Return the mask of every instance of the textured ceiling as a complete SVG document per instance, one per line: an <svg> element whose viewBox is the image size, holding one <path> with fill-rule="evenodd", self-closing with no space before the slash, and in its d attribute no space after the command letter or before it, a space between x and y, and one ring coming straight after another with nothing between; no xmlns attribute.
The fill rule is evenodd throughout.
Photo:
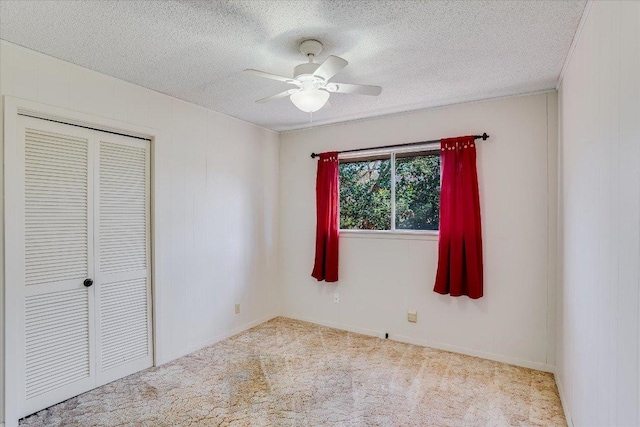
<svg viewBox="0 0 640 427"><path fill-rule="evenodd" d="M266 104L255 104L256 100L290 88L288 84L243 74L244 68L253 68L292 77L293 67L306 60L298 50L300 41L307 38L319 39L326 47L319 57L320 62L330 54L344 57L350 64L331 81L377 85L384 87L379 97L339 94L331 94L331 105L313 114L312 126L454 103L552 88L557 80L585 5L585 1L392 1L321 0L291 1L22 1L0 0L0 38L103 73L159 91L271 129L282 131L310 126L309 115L298 110L286 98Z"/></svg>

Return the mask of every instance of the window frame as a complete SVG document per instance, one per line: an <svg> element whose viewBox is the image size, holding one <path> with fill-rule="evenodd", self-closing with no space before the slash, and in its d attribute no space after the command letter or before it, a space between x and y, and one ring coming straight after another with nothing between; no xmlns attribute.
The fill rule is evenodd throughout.
<svg viewBox="0 0 640 427"><path fill-rule="evenodd" d="M357 161L361 158L365 159L372 156L384 156L389 155L391 163L391 203L390 230L384 230L339 229L340 236L357 237L382 238L397 238L399 237L413 239L436 240L439 234L439 230L424 230L396 229L396 201L395 197L396 193L396 155L426 152L432 152L439 156L441 151L441 146L440 142L423 144L402 148L376 149L347 153L340 153L338 156L338 161L344 160Z"/></svg>

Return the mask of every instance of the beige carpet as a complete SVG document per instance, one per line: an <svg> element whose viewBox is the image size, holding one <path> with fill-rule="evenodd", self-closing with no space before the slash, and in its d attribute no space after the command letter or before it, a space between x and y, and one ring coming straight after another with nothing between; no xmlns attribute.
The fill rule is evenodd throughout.
<svg viewBox="0 0 640 427"><path fill-rule="evenodd" d="M165 365L147 370L109 384L25 418L20 425L27 426L387 426L566 426L554 380L550 374L467 356L355 334L284 318L277 318L236 336Z"/></svg>

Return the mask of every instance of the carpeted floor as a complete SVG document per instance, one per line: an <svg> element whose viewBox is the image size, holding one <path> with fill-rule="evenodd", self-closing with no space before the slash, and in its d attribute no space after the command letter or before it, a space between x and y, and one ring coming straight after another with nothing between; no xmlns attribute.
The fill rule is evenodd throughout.
<svg viewBox="0 0 640 427"><path fill-rule="evenodd" d="M566 426L554 379L550 374L491 361L342 331L284 318L277 318L231 338L165 365L135 374L76 397L26 418L20 424L24 426L386 426Z"/></svg>

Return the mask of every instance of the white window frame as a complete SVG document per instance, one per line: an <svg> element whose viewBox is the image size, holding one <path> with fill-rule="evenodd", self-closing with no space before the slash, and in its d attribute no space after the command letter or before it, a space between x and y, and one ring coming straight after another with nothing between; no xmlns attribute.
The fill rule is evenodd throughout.
<svg viewBox="0 0 640 427"><path fill-rule="evenodd" d="M338 155L338 160L352 160L356 161L361 158L364 158L376 155L385 156L390 156L392 172L391 175L391 215L390 219L391 223L389 230L372 230L344 229L340 228L340 235L346 237L381 238L397 238L431 240L436 240L439 234L439 230L414 230L396 229L395 218L396 203L395 198L396 184L395 169L396 155L400 154L415 153L429 151L440 152L442 144L438 143L428 143L408 147L400 148L374 149L349 153L342 153Z"/></svg>

